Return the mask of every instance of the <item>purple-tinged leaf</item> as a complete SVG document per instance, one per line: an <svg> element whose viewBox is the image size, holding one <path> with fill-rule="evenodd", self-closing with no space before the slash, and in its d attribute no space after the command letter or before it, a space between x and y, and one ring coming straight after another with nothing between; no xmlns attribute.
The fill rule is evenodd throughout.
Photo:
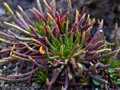
<svg viewBox="0 0 120 90"><path fill-rule="evenodd" d="M28 81L29 85L30 87L31 85L31 80L33 76L33 72L29 77ZM34 70L35 66L34 64L32 67L32 72ZM36 72L35 70L34 72Z"/></svg>
<svg viewBox="0 0 120 90"><path fill-rule="evenodd" d="M48 9L50 13L53 17L55 17L52 10L46 1L47 0L42 0L45 5Z"/></svg>
<svg viewBox="0 0 120 90"><path fill-rule="evenodd" d="M34 38L29 38L17 36L15 33L10 30L7 31L14 36L17 40L24 41L32 41L33 39Z"/></svg>
<svg viewBox="0 0 120 90"><path fill-rule="evenodd" d="M44 15L43 12L41 5L40 0L35 0L37 1L37 5L39 10L42 15Z"/></svg>
<svg viewBox="0 0 120 90"><path fill-rule="evenodd" d="M103 35L103 31L102 30L98 30L100 31L97 31L95 35L93 37L89 43L90 44L96 41L97 40L101 40Z"/></svg>
<svg viewBox="0 0 120 90"><path fill-rule="evenodd" d="M61 32L61 20L60 16L58 12L56 12L57 17L56 15L57 19L57 23L60 30Z"/></svg>
<svg viewBox="0 0 120 90"><path fill-rule="evenodd" d="M44 29L46 33L47 37L49 37L49 32L47 28L46 24L44 24Z"/></svg>
<svg viewBox="0 0 120 90"><path fill-rule="evenodd" d="M51 21L53 25L56 29L56 30L57 37L55 38L58 38L60 33L59 27L58 26L56 22L53 18L48 12L47 14Z"/></svg>
<svg viewBox="0 0 120 90"><path fill-rule="evenodd" d="M88 51L93 50L99 48L102 44L103 46L103 41L99 41L87 49L90 50Z"/></svg>
<svg viewBox="0 0 120 90"><path fill-rule="evenodd" d="M5 40L1 38L0 37L0 41L9 45L13 45L16 44Z"/></svg>
<svg viewBox="0 0 120 90"><path fill-rule="evenodd" d="M17 74L20 73L20 72L23 68L25 64L25 61L23 61L20 66L17 72Z"/></svg>
<svg viewBox="0 0 120 90"><path fill-rule="evenodd" d="M20 6L18 4L18 8L21 12L26 20L27 21L32 25L33 25L33 23L28 16L27 14L26 16L26 14Z"/></svg>
<svg viewBox="0 0 120 90"><path fill-rule="evenodd" d="M114 55L116 52L116 50L114 51L104 55L97 56L96 59L102 59L107 58Z"/></svg>
<svg viewBox="0 0 120 90"><path fill-rule="evenodd" d="M38 23L40 24L40 19L38 15L34 10L30 9L29 9L35 17Z"/></svg>
<svg viewBox="0 0 120 90"><path fill-rule="evenodd" d="M28 27L27 23L26 22L19 12L16 12L16 14L19 19L24 26L24 28L25 30L27 26Z"/></svg>
<svg viewBox="0 0 120 90"><path fill-rule="evenodd" d="M62 70L63 70L64 66L63 65L59 68L58 69L60 70L57 70L53 71L53 78L52 76L50 83L49 81L49 85L52 85L55 81Z"/></svg>
<svg viewBox="0 0 120 90"><path fill-rule="evenodd" d="M47 21L41 13L35 8L33 8L33 9L44 22L47 23Z"/></svg>
<svg viewBox="0 0 120 90"><path fill-rule="evenodd" d="M34 35L23 29L18 26L16 26L16 25L5 22L3 23L11 27L15 28L26 35L33 37L36 37Z"/></svg>
<svg viewBox="0 0 120 90"><path fill-rule="evenodd" d="M88 72L89 76L93 79L101 83L107 84L108 82L108 81L101 79L97 77L90 72Z"/></svg>
<svg viewBox="0 0 120 90"><path fill-rule="evenodd" d="M7 49L9 50L4 50L0 51L0 55L1 54L7 53L11 51L11 49Z"/></svg>
<svg viewBox="0 0 120 90"><path fill-rule="evenodd" d="M13 41L17 40L12 36L3 32L0 31L0 36L4 37L5 38L11 40L15 40Z"/></svg>
<svg viewBox="0 0 120 90"><path fill-rule="evenodd" d="M35 34L38 39L39 37L39 36L35 29L33 29L35 28L30 25L29 27L31 31Z"/></svg>
<svg viewBox="0 0 120 90"><path fill-rule="evenodd" d="M71 83L71 82L67 84L70 86L74 86L75 87L80 86L84 86L84 83ZM64 85L65 85L65 82L61 81L57 81L57 83Z"/></svg>
<svg viewBox="0 0 120 90"><path fill-rule="evenodd" d="M68 82L69 82L67 73L66 72L65 78L65 82L64 89L62 90L67 90L68 86Z"/></svg>
<svg viewBox="0 0 120 90"><path fill-rule="evenodd" d="M36 68L27 73L15 75L8 75L7 77L13 78L20 77L26 77L32 74L40 69L41 68L37 67Z"/></svg>
<svg viewBox="0 0 120 90"><path fill-rule="evenodd" d="M0 80L3 80L15 82L19 82L28 80L29 77L21 78L15 79L17 78L12 78L4 77L0 77Z"/></svg>
<svg viewBox="0 0 120 90"><path fill-rule="evenodd" d="M67 17L69 13L70 12L66 12L62 18L61 19L61 23L63 23L63 22Z"/></svg>
<svg viewBox="0 0 120 90"><path fill-rule="evenodd" d="M66 63L58 61L60 60L55 59L54 61L55 61L60 64L66 66L68 64Z"/></svg>
<svg viewBox="0 0 120 90"><path fill-rule="evenodd" d="M40 68L47 68L41 64L37 63L35 59L34 59L29 56L29 59L36 65Z"/></svg>

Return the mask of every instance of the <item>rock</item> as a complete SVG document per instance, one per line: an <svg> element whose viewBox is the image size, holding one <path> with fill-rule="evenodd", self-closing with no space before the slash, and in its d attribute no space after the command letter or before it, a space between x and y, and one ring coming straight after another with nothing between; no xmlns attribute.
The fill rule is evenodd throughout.
<svg viewBox="0 0 120 90"><path fill-rule="evenodd" d="M117 7L117 11L120 12L120 3Z"/></svg>
<svg viewBox="0 0 120 90"><path fill-rule="evenodd" d="M22 90L20 88L16 88L16 90Z"/></svg>
<svg viewBox="0 0 120 90"><path fill-rule="evenodd" d="M97 88L95 88L95 90L100 90Z"/></svg>
<svg viewBox="0 0 120 90"><path fill-rule="evenodd" d="M1 70L0 68L0 75L3 71L2 68Z"/></svg>
<svg viewBox="0 0 120 90"><path fill-rule="evenodd" d="M7 69L7 66L3 66L3 69Z"/></svg>
<svg viewBox="0 0 120 90"><path fill-rule="evenodd" d="M2 8L0 8L0 16L3 16L1 15L5 14L5 10Z"/></svg>
<svg viewBox="0 0 120 90"><path fill-rule="evenodd" d="M20 90L26 90L28 88L23 88Z"/></svg>
<svg viewBox="0 0 120 90"><path fill-rule="evenodd" d="M4 75L2 74L1 72L0 77Z"/></svg>
<svg viewBox="0 0 120 90"><path fill-rule="evenodd" d="M9 84L5 84L5 87L9 87Z"/></svg>
<svg viewBox="0 0 120 90"><path fill-rule="evenodd" d="M41 86L41 85L36 83L32 83L32 85L35 89L39 89Z"/></svg>
<svg viewBox="0 0 120 90"><path fill-rule="evenodd" d="M15 73L18 69L18 66L16 66L13 70Z"/></svg>
<svg viewBox="0 0 120 90"><path fill-rule="evenodd" d="M5 81L0 81L0 87L4 87Z"/></svg>
<svg viewBox="0 0 120 90"><path fill-rule="evenodd" d="M10 90L16 90L12 88L11 88Z"/></svg>

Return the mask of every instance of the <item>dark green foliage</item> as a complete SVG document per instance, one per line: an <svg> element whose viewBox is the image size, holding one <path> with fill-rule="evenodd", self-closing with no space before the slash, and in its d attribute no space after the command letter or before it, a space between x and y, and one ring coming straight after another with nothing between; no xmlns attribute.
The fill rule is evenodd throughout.
<svg viewBox="0 0 120 90"><path fill-rule="evenodd" d="M35 76L38 78L37 81L37 82L42 83L46 82L46 80L49 76L48 75L48 71L44 70L41 68L40 67L40 71L35 72Z"/></svg>

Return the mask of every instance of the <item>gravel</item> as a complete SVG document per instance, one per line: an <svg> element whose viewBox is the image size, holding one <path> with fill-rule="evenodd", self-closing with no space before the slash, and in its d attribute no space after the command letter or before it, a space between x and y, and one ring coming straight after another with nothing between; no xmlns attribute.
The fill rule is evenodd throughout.
<svg viewBox="0 0 120 90"><path fill-rule="evenodd" d="M5 14L5 10L2 8L0 8L0 16L1 16Z"/></svg>

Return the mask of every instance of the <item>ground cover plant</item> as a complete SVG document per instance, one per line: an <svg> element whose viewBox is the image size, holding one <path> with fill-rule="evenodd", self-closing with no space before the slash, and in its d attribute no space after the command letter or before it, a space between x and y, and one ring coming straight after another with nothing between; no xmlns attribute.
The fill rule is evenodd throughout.
<svg viewBox="0 0 120 90"><path fill-rule="evenodd" d="M35 16L36 20L32 21L26 14L19 5L18 8L20 12L16 12L16 16L7 4L5 2L4 4L6 8L14 20L14 23L5 22L3 23L9 26L14 28L22 33L22 35L15 34L12 30L8 30L8 34L0 31L0 35L6 39L0 38L0 41L12 46L11 49L0 51L0 54L6 53L10 53L9 57L3 58L0 63L10 63L21 62L19 69L17 74L12 75L10 74L6 74L6 77L0 77L1 80L5 80L15 82L27 80L31 85L31 81L37 81L40 83L44 83L48 86L48 90L51 90L52 85L56 83L62 86L61 89L63 90L67 90L69 86L75 87L77 89L78 86L82 86L89 85L93 84L102 88L108 89L109 88L114 88L114 86L120 84L119 75L119 68L120 62L118 56L120 52L119 48L119 44L117 40L117 23L115 26L113 44L106 41L103 31L103 20L98 21L99 27L94 35L91 34L91 30L94 28L95 19L90 19L90 16L85 14L84 9L80 12L77 9L75 15L72 13L70 0L68 0L68 11L63 16L62 10L56 11L56 7L55 0L51 1L50 5L44 0L42 0L47 8L46 15L42 10L41 5L39 0L37 0L38 7L39 11L35 8L30 9L31 13ZM31 70L28 72L22 73L23 67L31 65Z"/></svg>

